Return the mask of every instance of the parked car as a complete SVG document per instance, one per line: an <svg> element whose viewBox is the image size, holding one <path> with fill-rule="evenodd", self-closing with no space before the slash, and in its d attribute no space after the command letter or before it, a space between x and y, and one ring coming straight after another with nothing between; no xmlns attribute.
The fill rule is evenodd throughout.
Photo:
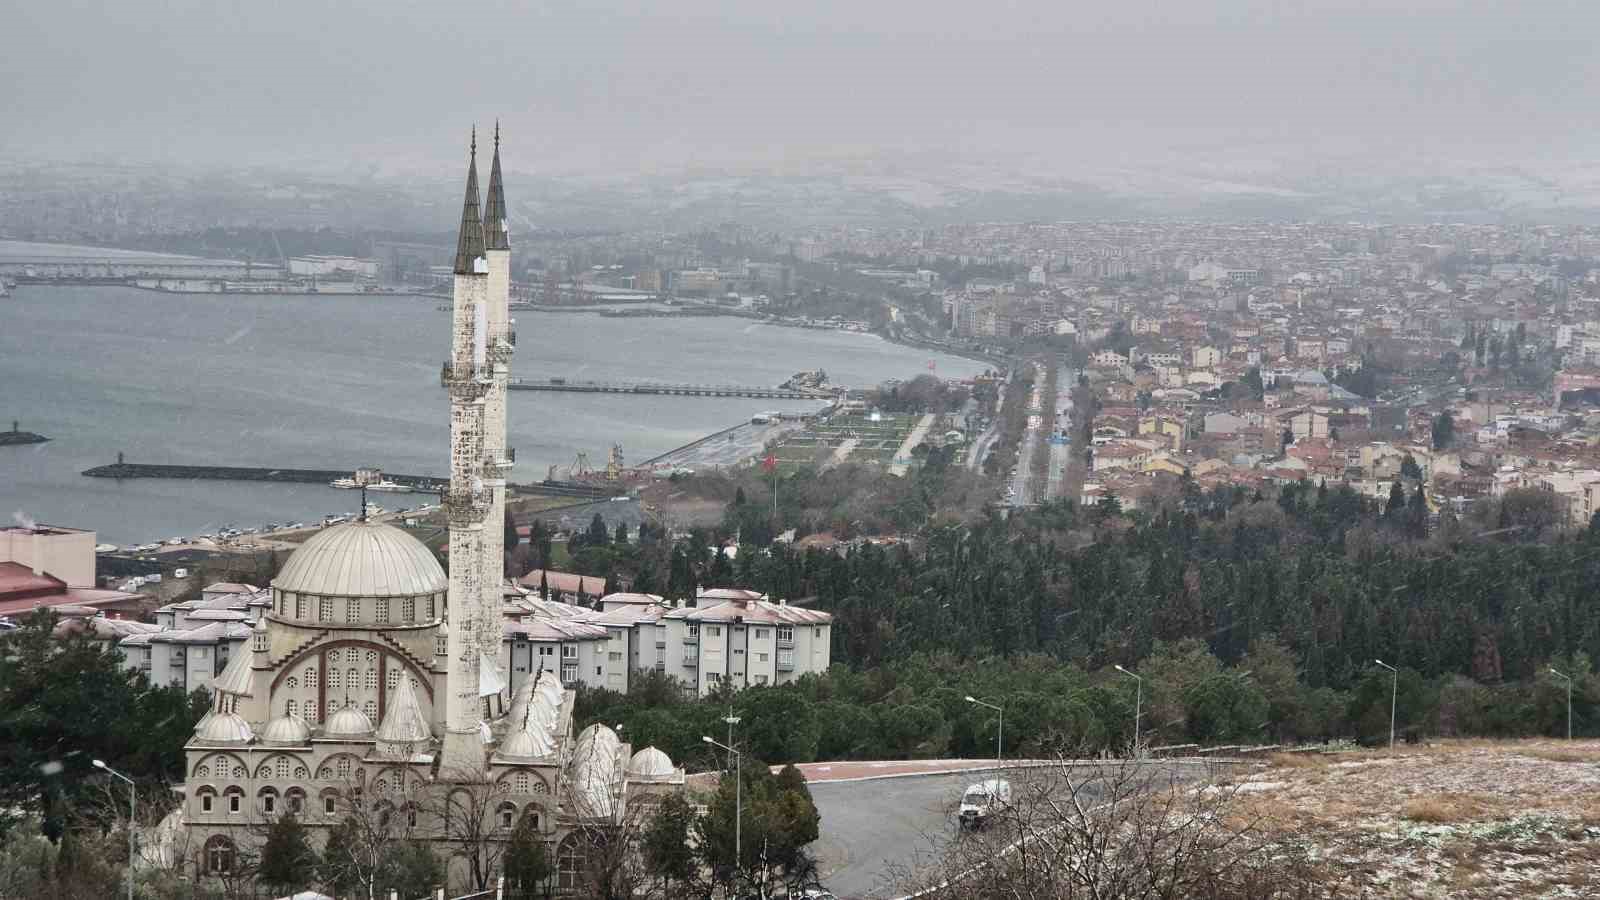
<svg viewBox="0 0 1600 900"><path fill-rule="evenodd" d="M1002 779L989 779L967 787L962 797L959 810L959 825L963 828L982 828L996 814L1010 804L1012 794L1009 782Z"/></svg>

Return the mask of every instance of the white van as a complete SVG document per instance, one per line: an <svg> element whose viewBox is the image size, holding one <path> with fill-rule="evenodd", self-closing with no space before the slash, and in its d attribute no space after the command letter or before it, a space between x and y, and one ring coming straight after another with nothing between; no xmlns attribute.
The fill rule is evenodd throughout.
<svg viewBox="0 0 1600 900"><path fill-rule="evenodd" d="M963 827L980 828L995 814L1011 803L1012 796L1009 782L1002 779L990 779L972 785L967 788L962 797L959 810L959 825Z"/></svg>

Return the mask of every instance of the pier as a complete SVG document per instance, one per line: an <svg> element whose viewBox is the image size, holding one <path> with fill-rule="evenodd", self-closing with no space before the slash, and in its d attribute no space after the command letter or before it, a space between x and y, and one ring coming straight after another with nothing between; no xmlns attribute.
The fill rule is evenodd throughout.
<svg viewBox="0 0 1600 900"><path fill-rule="evenodd" d="M336 479L350 477L354 469L331 470L286 468L145 464L120 462L84 470L81 474L88 477L123 479L153 478L166 479L246 481L292 484L329 484ZM540 483L507 485L518 493L537 494L586 500L606 499L622 491L616 488L580 482L546 481ZM449 478L391 473L384 471L383 476L386 480L411 487L415 493L437 494L449 488ZM377 500L377 495L369 495L369 499Z"/></svg>
<svg viewBox="0 0 1600 900"><path fill-rule="evenodd" d="M21 431L18 420L12 420L10 431L0 432L0 446L20 445L41 443L49 441L48 437L27 431Z"/></svg>
<svg viewBox="0 0 1600 900"><path fill-rule="evenodd" d="M576 381L564 379L550 379L534 380L513 378L507 383L510 390L624 394L807 400L831 400L843 389L824 390L750 386L613 381Z"/></svg>

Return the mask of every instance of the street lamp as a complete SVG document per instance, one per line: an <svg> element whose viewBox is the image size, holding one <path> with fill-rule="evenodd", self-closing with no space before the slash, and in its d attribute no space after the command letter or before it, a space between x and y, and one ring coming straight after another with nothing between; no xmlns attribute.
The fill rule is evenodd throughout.
<svg viewBox="0 0 1600 900"><path fill-rule="evenodd" d="M741 717L734 715L730 704L727 716L721 718L727 725L727 734L726 745L733 745L732 732L733 726L741 722Z"/></svg>
<svg viewBox="0 0 1600 900"><path fill-rule="evenodd" d="M1398 669L1385 663L1381 660L1374 658L1374 663L1392 672L1391 713L1389 745L1392 752L1395 742L1395 715L1397 695Z"/></svg>
<svg viewBox="0 0 1600 900"><path fill-rule="evenodd" d="M1140 732L1140 722L1142 710L1142 678L1119 664L1113 666L1118 671L1133 678L1136 682L1136 707L1133 732L1135 757L1139 756Z"/></svg>
<svg viewBox="0 0 1600 900"><path fill-rule="evenodd" d="M984 701L969 695L964 698L968 702L997 711L999 715L997 731L997 769L1003 764L1003 718L1004 714L1003 703L998 705Z"/></svg>
<svg viewBox="0 0 1600 900"><path fill-rule="evenodd" d="M1567 732L1567 738L1570 742L1572 738L1572 693L1573 681L1571 677L1551 667L1548 672L1564 680L1566 687Z"/></svg>
<svg viewBox="0 0 1600 900"><path fill-rule="evenodd" d="M730 759L734 765L733 771L736 779L736 803L735 864L734 869L736 876L742 864L742 769L740 753L732 747L721 743L708 736L703 736L702 740L707 744L715 746L725 750L730 754Z"/></svg>
<svg viewBox="0 0 1600 900"><path fill-rule="evenodd" d="M136 794L134 781L106 764L103 760L97 758L92 760L92 764L97 768L103 770L126 783L130 789L130 818L128 824L128 850L129 854L127 880L128 900L133 900L134 894L134 863L136 851L135 846Z"/></svg>

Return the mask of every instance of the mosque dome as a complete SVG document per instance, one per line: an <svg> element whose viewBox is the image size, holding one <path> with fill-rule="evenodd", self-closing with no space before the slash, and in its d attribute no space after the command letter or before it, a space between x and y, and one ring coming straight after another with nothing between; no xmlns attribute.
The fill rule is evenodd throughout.
<svg viewBox="0 0 1600 900"><path fill-rule="evenodd" d="M254 737L253 732L248 722L236 713L228 712L215 714L204 720L196 730L195 737L199 742L220 744L242 744L250 742Z"/></svg>
<svg viewBox="0 0 1600 900"><path fill-rule="evenodd" d="M556 675L551 671L541 672L536 690L539 695L544 698L552 707L559 708L564 696L564 689Z"/></svg>
<svg viewBox="0 0 1600 900"><path fill-rule="evenodd" d="M669 755L651 745L637 752L632 757L628 765L628 773L635 776L656 778L669 777L676 772Z"/></svg>
<svg viewBox="0 0 1600 900"><path fill-rule="evenodd" d="M346 706L327 718L323 731L324 737L372 737L374 727L369 717L356 706Z"/></svg>
<svg viewBox="0 0 1600 900"><path fill-rule="evenodd" d="M311 730L308 723L298 716L285 715L270 720L263 729L260 738L263 743L280 745L305 744L309 742L311 735Z"/></svg>
<svg viewBox="0 0 1600 900"><path fill-rule="evenodd" d="M596 722L580 733L572 760L572 780L578 815L586 818L609 817L614 813L616 800L613 788L618 779L617 755L621 745L618 736L609 728Z"/></svg>
<svg viewBox="0 0 1600 900"><path fill-rule="evenodd" d="M498 752L500 756L519 758L540 758L548 756L554 752L554 745L548 732L540 728L519 728L509 733L502 742Z"/></svg>
<svg viewBox="0 0 1600 900"><path fill-rule="evenodd" d="M399 528L372 521L356 521L322 529L294 551L271 585L277 591L325 596L386 597L426 595L443 592L449 587L447 575L426 546Z"/></svg>

